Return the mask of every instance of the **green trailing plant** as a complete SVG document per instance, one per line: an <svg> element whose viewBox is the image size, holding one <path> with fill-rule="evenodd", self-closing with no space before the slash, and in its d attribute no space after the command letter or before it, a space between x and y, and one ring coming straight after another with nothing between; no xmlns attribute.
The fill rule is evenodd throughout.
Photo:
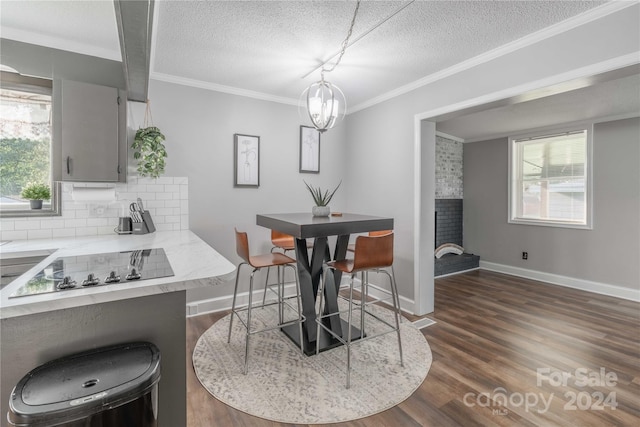
<svg viewBox="0 0 640 427"><path fill-rule="evenodd" d="M44 184L38 183L30 184L23 188L21 194L21 198L29 200L49 200L51 197L51 191L49 186Z"/></svg>
<svg viewBox="0 0 640 427"><path fill-rule="evenodd" d="M323 191L320 187L314 187L309 185L305 180L304 182L307 188L311 194L316 205L317 206L327 206L338 189L341 185L341 181L335 189L331 192L328 190Z"/></svg>
<svg viewBox="0 0 640 427"><path fill-rule="evenodd" d="M140 176L157 178L164 173L165 165L165 158L168 156L164 145L165 137L158 128L153 126L139 129L136 133L134 140L131 146L134 150L134 159L138 160L137 170Z"/></svg>

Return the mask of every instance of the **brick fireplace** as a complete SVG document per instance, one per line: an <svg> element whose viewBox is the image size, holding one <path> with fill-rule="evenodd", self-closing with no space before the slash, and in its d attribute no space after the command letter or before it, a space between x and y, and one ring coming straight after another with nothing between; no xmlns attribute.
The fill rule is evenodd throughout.
<svg viewBox="0 0 640 427"><path fill-rule="evenodd" d="M453 243L463 247L463 199L435 199L435 245L434 249L445 243ZM446 254L439 258L434 258L434 276L439 276L477 268L479 267L479 256L465 252L461 255L451 254Z"/></svg>

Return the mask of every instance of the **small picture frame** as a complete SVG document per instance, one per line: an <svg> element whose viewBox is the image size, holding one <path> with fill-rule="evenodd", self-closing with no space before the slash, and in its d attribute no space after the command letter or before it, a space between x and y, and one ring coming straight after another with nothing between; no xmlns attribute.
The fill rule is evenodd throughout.
<svg viewBox="0 0 640 427"><path fill-rule="evenodd" d="M260 137L256 136L240 134L234 134L234 187L259 187L260 159Z"/></svg>
<svg viewBox="0 0 640 427"><path fill-rule="evenodd" d="M320 132L312 127L300 125L299 172L302 173L320 173Z"/></svg>

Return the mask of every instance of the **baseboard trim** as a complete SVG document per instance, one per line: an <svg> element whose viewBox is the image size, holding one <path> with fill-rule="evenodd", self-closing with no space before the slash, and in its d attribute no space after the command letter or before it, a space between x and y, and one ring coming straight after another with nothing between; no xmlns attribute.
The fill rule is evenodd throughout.
<svg viewBox="0 0 640 427"><path fill-rule="evenodd" d="M565 276L501 264L480 260L480 269L498 272L561 286L614 297L637 302L640 302L640 290L627 288L619 286Z"/></svg>
<svg viewBox="0 0 640 427"><path fill-rule="evenodd" d="M186 309L187 317L191 317L203 314L212 313L223 311L230 310L232 305L233 294L208 299L198 300L187 303ZM413 316L414 301L400 295L400 307L402 311ZM370 283L369 288L369 294L375 298L380 298L385 295L379 291L380 288ZM295 294L294 290L295 286L293 282L285 284L285 296L291 296ZM248 292L238 294L237 303L239 305L248 304ZM257 298L262 299L264 288L253 291L253 296L254 302ZM348 278L343 278L343 284L347 284Z"/></svg>
<svg viewBox="0 0 640 427"><path fill-rule="evenodd" d="M434 276L434 279L447 277L460 274L469 272L474 271L480 269L480 267L476 267L470 269L462 270L450 273L444 274L438 276Z"/></svg>
<svg viewBox="0 0 640 427"><path fill-rule="evenodd" d="M414 307L414 301L400 295L399 297L400 303L400 309L401 311L410 315L414 315L413 309ZM369 283L369 295L376 299L382 299L390 296L386 293L382 291L384 289L372 283ZM357 283L356 286L360 286L360 279L356 278L355 281ZM388 305L391 305L390 300ZM349 284L345 283L343 280L343 284Z"/></svg>
<svg viewBox="0 0 640 427"><path fill-rule="evenodd" d="M198 300L187 303L187 317L191 317L203 314L219 312L231 309L233 300L233 294L232 294L222 296L208 299ZM239 293L236 302L239 306L248 304L249 291L241 293ZM295 284L292 282L285 284L285 297L287 297L295 295ZM264 287L253 291L253 301L262 300L264 291ZM276 295L271 292L267 292L267 298L272 298Z"/></svg>

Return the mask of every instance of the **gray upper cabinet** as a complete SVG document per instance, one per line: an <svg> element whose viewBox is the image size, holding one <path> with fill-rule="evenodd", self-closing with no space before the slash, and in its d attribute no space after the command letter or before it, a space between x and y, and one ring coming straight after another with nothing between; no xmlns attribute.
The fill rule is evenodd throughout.
<svg viewBox="0 0 640 427"><path fill-rule="evenodd" d="M62 80L61 127L62 181L118 182L126 180L126 151L126 97L121 97L121 91L114 88L67 80Z"/></svg>

